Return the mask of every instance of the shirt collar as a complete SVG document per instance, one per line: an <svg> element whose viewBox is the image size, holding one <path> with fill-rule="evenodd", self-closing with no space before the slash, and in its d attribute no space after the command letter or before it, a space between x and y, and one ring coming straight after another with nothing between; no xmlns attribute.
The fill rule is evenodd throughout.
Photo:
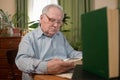
<svg viewBox="0 0 120 80"><path fill-rule="evenodd" d="M42 37L44 33L43 32L41 29L40 25L37 30L37 37L40 38Z"/></svg>

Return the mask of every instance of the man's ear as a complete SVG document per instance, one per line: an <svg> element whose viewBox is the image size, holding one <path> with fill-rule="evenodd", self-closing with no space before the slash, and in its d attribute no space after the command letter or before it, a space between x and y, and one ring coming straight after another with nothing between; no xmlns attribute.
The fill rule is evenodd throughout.
<svg viewBox="0 0 120 80"><path fill-rule="evenodd" d="M41 15L40 18L40 20L43 19L43 15Z"/></svg>

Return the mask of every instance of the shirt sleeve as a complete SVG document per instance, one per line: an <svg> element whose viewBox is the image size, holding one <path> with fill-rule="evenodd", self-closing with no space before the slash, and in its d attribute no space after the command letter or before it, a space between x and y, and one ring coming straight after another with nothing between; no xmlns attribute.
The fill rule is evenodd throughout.
<svg viewBox="0 0 120 80"><path fill-rule="evenodd" d="M67 53L69 58L81 58L82 60L82 51L77 51L74 49L73 48L68 42L66 39L67 38L64 38L65 46Z"/></svg>
<svg viewBox="0 0 120 80"><path fill-rule="evenodd" d="M32 73L45 74L47 71L47 62L43 61L42 61L38 58L36 57L37 53L36 55L32 46L28 37L24 37L21 41L19 45L19 47L18 52L16 57L15 62L18 68L19 69L24 72L27 73Z"/></svg>

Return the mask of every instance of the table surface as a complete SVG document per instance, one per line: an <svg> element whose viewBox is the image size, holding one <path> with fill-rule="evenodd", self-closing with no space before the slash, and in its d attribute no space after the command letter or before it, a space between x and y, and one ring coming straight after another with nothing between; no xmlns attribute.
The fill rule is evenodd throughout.
<svg viewBox="0 0 120 80"><path fill-rule="evenodd" d="M75 66L77 67L75 68L73 73L72 80L107 80L103 78L96 75L83 70L82 67L82 65L77 65L79 66ZM60 77L59 77L55 75L35 75L34 78L34 80L71 80L71 79ZM114 78L112 79L108 79L111 80L120 80L120 78Z"/></svg>
<svg viewBox="0 0 120 80"><path fill-rule="evenodd" d="M59 77L54 75L35 75L34 78L34 80L69 80L71 79Z"/></svg>

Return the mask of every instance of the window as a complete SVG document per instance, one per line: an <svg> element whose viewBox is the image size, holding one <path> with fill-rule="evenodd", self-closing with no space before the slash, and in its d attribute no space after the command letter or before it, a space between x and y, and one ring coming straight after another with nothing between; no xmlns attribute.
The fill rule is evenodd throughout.
<svg viewBox="0 0 120 80"><path fill-rule="evenodd" d="M30 19L30 21L34 21L39 20L40 16L42 12L42 8L47 5L53 3L54 4L58 4L58 1L56 0L28 0L28 15Z"/></svg>

